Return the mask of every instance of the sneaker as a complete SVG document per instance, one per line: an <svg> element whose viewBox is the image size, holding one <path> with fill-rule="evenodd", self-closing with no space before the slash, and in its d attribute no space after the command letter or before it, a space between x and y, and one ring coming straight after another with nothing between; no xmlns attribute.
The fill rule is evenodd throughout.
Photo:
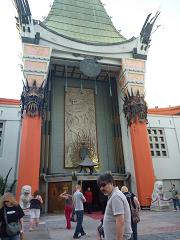
<svg viewBox="0 0 180 240"><path fill-rule="evenodd" d="M81 236L85 236L87 234L85 232L81 234Z"/></svg>
<svg viewBox="0 0 180 240"><path fill-rule="evenodd" d="M75 236L74 234L73 239L78 239L82 236Z"/></svg>

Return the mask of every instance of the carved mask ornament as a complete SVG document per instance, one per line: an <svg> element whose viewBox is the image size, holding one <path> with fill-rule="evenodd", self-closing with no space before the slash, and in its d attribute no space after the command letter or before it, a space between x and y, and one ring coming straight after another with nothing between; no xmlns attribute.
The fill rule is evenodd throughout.
<svg viewBox="0 0 180 240"><path fill-rule="evenodd" d="M147 104L145 100L144 101L144 96L145 95L141 96L138 90L135 96L132 90L131 91L131 95L128 91L127 94L125 96L124 100L123 111L127 120L128 127L129 125L130 127L132 123L138 120L140 122L147 122Z"/></svg>
<svg viewBox="0 0 180 240"><path fill-rule="evenodd" d="M26 87L24 84L22 95L21 93L21 114L23 117L24 111L28 116L33 117L38 116L36 115L42 116L44 107L44 91L43 82L42 85L39 87L38 88L35 80L32 86L27 85L29 84L27 83Z"/></svg>

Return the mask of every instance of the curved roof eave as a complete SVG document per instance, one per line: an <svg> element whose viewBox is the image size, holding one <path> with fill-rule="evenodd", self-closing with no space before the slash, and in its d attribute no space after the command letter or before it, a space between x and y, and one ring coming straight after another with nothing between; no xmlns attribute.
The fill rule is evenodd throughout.
<svg viewBox="0 0 180 240"><path fill-rule="evenodd" d="M130 38L130 39L119 42L107 43L93 42L89 42L81 40L75 39L77 38L72 38L68 36L58 33L55 31L49 28L44 24L40 21L39 20L39 25L50 32L58 36L60 36L67 39L75 42L82 43L88 45L104 46L118 45L122 45L122 44L130 42L134 40L135 39L137 38L134 37Z"/></svg>

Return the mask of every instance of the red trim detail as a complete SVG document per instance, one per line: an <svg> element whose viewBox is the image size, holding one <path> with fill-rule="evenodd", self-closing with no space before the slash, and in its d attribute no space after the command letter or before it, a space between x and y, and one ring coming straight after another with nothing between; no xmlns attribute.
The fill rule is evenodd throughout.
<svg viewBox="0 0 180 240"><path fill-rule="evenodd" d="M0 105L18 105L19 107L20 103L20 100L12 99L0 98Z"/></svg>
<svg viewBox="0 0 180 240"><path fill-rule="evenodd" d="M180 115L180 106L174 106L176 107L161 108L148 109L148 114L163 115Z"/></svg>

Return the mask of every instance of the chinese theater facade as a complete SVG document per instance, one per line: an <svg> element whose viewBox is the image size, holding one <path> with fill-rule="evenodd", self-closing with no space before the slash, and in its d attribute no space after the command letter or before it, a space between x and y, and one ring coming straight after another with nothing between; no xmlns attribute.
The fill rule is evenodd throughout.
<svg viewBox="0 0 180 240"><path fill-rule="evenodd" d="M21 98L22 108L22 121L18 176L17 196L19 196L23 185L30 185L33 190L39 189L44 193L45 203L45 211L54 212L58 211L62 208L61 203L57 201L58 195L65 190L71 191L76 183L82 184L83 190L90 186L94 194L94 205L98 205L98 198L99 190L96 184L97 176L102 172L111 171L118 185L126 184L137 194L142 207L150 204L146 201L153 191L154 179L154 174L146 125L147 121L147 106L144 98L145 76L145 67L153 23L148 15L139 37L126 40L114 27L100 0L90 1L83 0L69 1L55 0L46 19L42 22L32 19L31 13L28 1L15 1L18 14L18 26L22 41L23 51L23 71L25 79Z"/></svg>

